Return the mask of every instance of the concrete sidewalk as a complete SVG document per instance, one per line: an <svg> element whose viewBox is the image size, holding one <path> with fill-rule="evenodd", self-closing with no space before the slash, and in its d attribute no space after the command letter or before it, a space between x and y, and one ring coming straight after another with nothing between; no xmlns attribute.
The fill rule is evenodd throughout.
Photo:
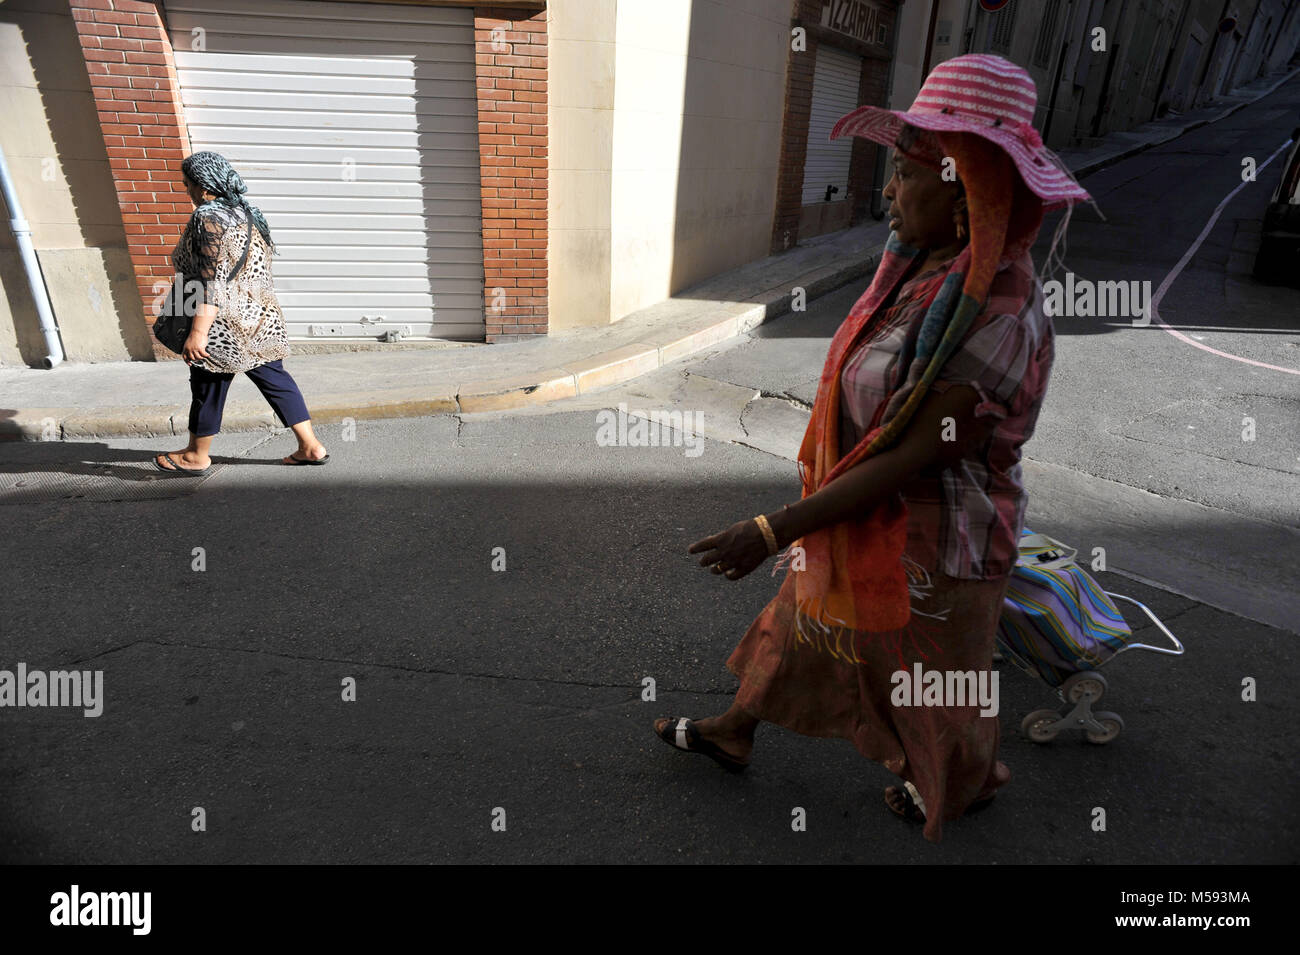
<svg viewBox="0 0 1300 955"><path fill-rule="evenodd" d="M302 388L315 422L511 410L580 395L634 378L746 332L788 311L794 290L802 287L807 300L826 294L873 271L888 234L885 223L869 222L801 245L718 276L608 326L554 334L529 341L441 348L374 345L360 351L294 355L287 366ZM52 369L0 368L0 440L64 440L118 436L179 435L188 432L188 368L179 361L65 364ZM1292 67L1235 91L1212 106L1107 135L1097 147L1061 151L1061 159L1080 177L1228 115L1270 93L1300 71ZM280 426L250 381L237 375L223 421L223 432L274 429Z"/></svg>
<svg viewBox="0 0 1300 955"><path fill-rule="evenodd" d="M286 365L302 388L314 422L505 410L575 396L638 376L740 334L788 311L796 288L811 300L872 272L888 234L887 224L873 222L809 241L785 253L759 260L718 276L607 327L548 335L531 341L437 349L415 348L291 356ZM0 440L55 440L186 433L189 403L188 367L178 361L63 364L53 369L0 369ZM223 421L223 433L280 427L246 375L234 381Z"/></svg>

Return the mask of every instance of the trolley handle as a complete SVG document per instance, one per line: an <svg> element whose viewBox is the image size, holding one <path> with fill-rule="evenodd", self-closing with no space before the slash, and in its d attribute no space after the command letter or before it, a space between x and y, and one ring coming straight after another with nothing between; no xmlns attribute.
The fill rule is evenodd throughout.
<svg viewBox="0 0 1300 955"><path fill-rule="evenodd" d="M1171 655L1180 655L1184 654L1184 648L1180 641L1171 633L1163 623L1146 605L1135 599L1121 594L1105 591L1110 597L1122 600L1137 606L1141 609L1169 640L1176 649L1155 646L1143 643L1130 643L1123 649L1139 648L1146 649L1159 653Z"/></svg>

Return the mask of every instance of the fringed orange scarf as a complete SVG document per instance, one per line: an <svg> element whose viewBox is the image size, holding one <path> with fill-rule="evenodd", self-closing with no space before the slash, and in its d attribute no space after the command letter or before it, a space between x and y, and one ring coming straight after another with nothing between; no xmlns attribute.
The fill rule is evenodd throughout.
<svg viewBox="0 0 1300 955"><path fill-rule="evenodd" d="M966 133L936 134L946 156L952 157L966 193L971 235L969 247L956 258L923 320L913 361L924 363L924 375L894 413L841 457L839 446L842 370L863 329L881 307L920 250L905 247L891 236L869 291L832 340L811 417L798 457L805 498L865 459L887 450L898 440L945 363L984 308L991 283L1007 246L1008 232L1019 237L1036 234L1042 218L1041 202L1027 192L1009 156L988 140ZM803 548L802 570L794 563L799 632L839 636L842 628L874 632L893 630L907 626L911 613L908 582L902 559L906 541L906 505L894 497L860 520L840 523L814 532L794 543ZM897 406L897 394L890 396L887 407Z"/></svg>

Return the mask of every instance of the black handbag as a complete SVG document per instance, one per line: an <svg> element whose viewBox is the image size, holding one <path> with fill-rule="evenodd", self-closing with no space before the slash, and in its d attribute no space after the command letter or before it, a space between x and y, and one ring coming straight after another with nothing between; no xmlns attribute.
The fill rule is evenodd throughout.
<svg viewBox="0 0 1300 955"><path fill-rule="evenodd" d="M187 308L188 300L181 294L183 290L182 279L178 275L163 302L159 313L153 325L153 332L158 341L170 350L178 354L183 353L185 343L189 336L196 309Z"/></svg>

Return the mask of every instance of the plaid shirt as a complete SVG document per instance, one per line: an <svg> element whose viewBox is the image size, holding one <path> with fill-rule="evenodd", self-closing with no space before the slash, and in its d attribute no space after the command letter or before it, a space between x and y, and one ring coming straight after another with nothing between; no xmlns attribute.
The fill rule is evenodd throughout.
<svg viewBox="0 0 1300 955"><path fill-rule="evenodd" d="M980 398L975 417L995 419L989 438L968 452L957 467L923 470L900 491L909 508L907 555L929 572L939 571L956 578L992 579L1009 573L1016 561L1027 496L1022 485L1021 446L1031 437L1047 386L1054 354L1054 338L1050 320L1044 313L1042 291L1027 253L1003 267L992 282L987 307L941 370L933 388L938 393L960 383L974 388ZM856 445L883 417L887 397L901 388L910 391L924 370L911 361L923 314L947 275L947 264L902 282L893 305L883 310L863 331L863 341L847 359L842 375L841 450ZM1028 296L1018 313L1010 311L1023 296ZM908 381L898 380L911 364Z"/></svg>

